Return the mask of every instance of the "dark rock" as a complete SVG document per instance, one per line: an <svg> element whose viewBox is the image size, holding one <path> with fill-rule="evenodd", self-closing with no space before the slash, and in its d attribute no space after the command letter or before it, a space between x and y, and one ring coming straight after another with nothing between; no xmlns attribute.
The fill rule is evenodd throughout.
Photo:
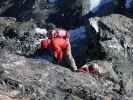
<svg viewBox="0 0 133 100"><path fill-rule="evenodd" d="M133 32L132 28L133 24L132 22L133 22L131 18L123 16L124 15L117 14L113 14L105 17L100 17L102 18L98 17L92 18L94 20L90 20L93 25L95 30L98 30L98 32L93 32L94 34L94 36L89 36L89 35L87 36L92 38L90 39L94 39L96 35L97 39L98 42L101 46L105 52L106 53L106 57L109 58L113 57L113 59L119 59L121 60L119 61L124 60L128 59L131 63L132 61L132 50L131 52L132 46L132 32ZM130 54L129 52L130 50Z"/></svg>
<svg viewBox="0 0 133 100"><path fill-rule="evenodd" d="M119 84L120 88L118 90L117 88L117 93L123 96L121 97L125 99L128 98L130 98L132 89L131 82L132 84L132 78L130 77L133 77L132 74L133 70L132 69L133 62L132 61L132 46L133 44L132 39L132 35L133 29L132 31L133 22L132 18L124 16L125 15L115 14L111 14L111 15L100 17L96 17L89 20L91 25L92 25L95 30L95 33L93 30L93 35L89 33L88 35L89 41L88 39L88 44L90 44L90 41L96 39L97 37L97 41L99 45L96 44L96 47L100 46L105 53L106 56L103 58L112 63L113 67L112 67L117 74L119 81L120 79ZM89 50L93 47L89 48L88 52L91 52ZM107 69L109 69L107 66L108 66L107 63L106 65ZM95 55L95 53L91 54L94 55ZM99 52L100 54L100 51L96 51ZM88 57L90 56L89 54ZM89 32L91 32L90 30ZM130 54L129 52L130 50ZM130 86L130 90L129 88Z"/></svg>
<svg viewBox="0 0 133 100"><path fill-rule="evenodd" d="M1 43L0 47L3 48L5 48L9 50L14 52L15 53L19 53L17 54L29 56L34 54L39 48L40 50L39 46L36 45L36 43L40 38L44 38L45 36L35 33L35 26L34 28L35 24L34 23L29 21L25 22L17 22L13 20L15 18L2 18L1 16L0 20L1 20L0 24L1 30L2 28L0 35L1 40L0 41L0 45Z"/></svg>

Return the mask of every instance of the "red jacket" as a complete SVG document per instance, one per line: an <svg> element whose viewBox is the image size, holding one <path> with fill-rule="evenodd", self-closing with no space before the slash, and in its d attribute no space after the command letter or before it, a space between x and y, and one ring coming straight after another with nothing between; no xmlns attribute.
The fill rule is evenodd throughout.
<svg viewBox="0 0 133 100"><path fill-rule="evenodd" d="M55 59L60 60L62 59L63 55L63 49L66 49L68 46L68 40L60 37L56 37L54 38L41 40L41 47L46 48L47 48L50 43L50 47L52 48Z"/></svg>
<svg viewBox="0 0 133 100"><path fill-rule="evenodd" d="M68 41L66 39L58 37L54 38L52 38L51 41L51 47L53 51L55 59L60 60L62 59L63 55L63 49L66 49L68 46Z"/></svg>
<svg viewBox="0 0 133 100"><path fill-rule="evenodd" d="M56 28L54 29L49 31L48 34L48 38L50 39L44 40L41 41L41 46L45 48L47 48L50 43L51 48L52 48L55 59L60 60L62 59L63 55L63 49L66 49L68 46L68 42L69 42L67 38L68 38L68 32L66 30L58 28Z"/></svg>

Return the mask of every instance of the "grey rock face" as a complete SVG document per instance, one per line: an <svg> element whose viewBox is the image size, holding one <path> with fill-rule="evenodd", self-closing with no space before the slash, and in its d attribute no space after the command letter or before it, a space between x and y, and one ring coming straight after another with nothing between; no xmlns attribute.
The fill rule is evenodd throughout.
<svg viewBox="0 0 133 100"><path fill-rule="evenodd" d="M87 73L74 73L67 69L57 65L54 65L47 61L46 60L32 59L27 58L13 54L9 54L11 53L6 51L1 50L0 55L0 61L1 65L4 69L4 73L1 76L1 81L5 84L1 84L1 88L6 86L10 91L15 90L20 91L17 97L26 96L30 97L30 99L41 100L45 100L43 99L50 100L60 100L58 99L65 100L83 100L100 99L111 98L117 99L117 96L121 96L118 93L113 90L116 87L112 86L115 84L112 81L101 78L97 79L97 78ZM6 90L6 89L7 88L3 89Z"/></svg>
<svg viewBox="0 0 133 100"><path fill-rule="evenodd" d="M93 32L93 34L89 33L88 32L88 37L90 37L92 38L89 38L89 42L88 44L97 37L97 41L99 45L96 44L96 47L101 46L100 47L105 53L104 59L108 60L109 63L110 61L113 65L112 69L113 68L117 74L117 76L120 78L118 79L123 81L120 81L122 94L126 94L126 97L124 97L124 100L127 98L129 99L129 97L128 96L132 94L131 89L132 91L132 85L131 87L132 79L131 77L133 77L132 74L133 70L132 69L133 65L132 56L132 44L133 46L132 37L133 39L132 35L133 31L132 29L133 25L133 19L129 17L124 16L124 15L117 14L113 14L111 15L100 17L92 18L94 21L94 24L92 20L91 24L95 25L93 26L97 25L96 28L97 30L98 28L99 32ZM95 55L95 53L91 54L94 55ZM96 25L95 23L96 21L97 23ZM89 52L92 50L88 50ZM96 51L99 52L101 51ZM94 48L96 49L98 48ZM130 86L130 90L129 88ZM88 56L89 58L89 55Z"/></svg>
<svg viewBox="0 0 133 100"><path fill-rule="evenodd" d="M133 74L125 75L119 75L119 73L116 74L113 69L113 68L116 63L116 62L111 63L106 61L95 61L102 66L104 67L102 68L103 72L105 72L102 77L94 74L86 73L74 73L72 72L68 69L61 66L55 65L43 59L27 58L23 56L16 55L15 53L18 53L19 49L16 48L16 45L22 49L24 49L18 54L23 55L27 55L34 54L36 51L33 46L34 42L40 38L45 36L41 36L35 33L34 32L34 23L30 22L16 22L14 18L1 18L0 24L1 32L0 36L1 40L0 60L1 70L0 85L4 92L6 89L18 91L16 96L15 97L19 98L22 96L27 96L31 99L38 100L56 100L54 99L59 100L59 99L64 100L89 100L93 99L97 100L99 99L103 100L110 99L122 99L129 98L132 93L131 82L132 84L131 78L133 77L129 77ZM99 25L99 29L101 33L102 32L105 31ZM108 39L104 41L102 38L99 42L103 42L108 41ZM124 64L120 62L119 67L124 66ZM111 31L107 32L108 28L104 28L106 29L106 33L109 33ZM117 37L116 39L111 41L113 41L118 42ZM99 35L104 38L105 35ZM101 44L103 47L106 46ZM101 21L105 19L103 17L103 19ZM107 56L111 56L110 54ZM92 35L91 40L93 37Z"/></svg>
<svg viewBox="0 0 133 100"><path fill-rule="evenodd" d="M94 32L95 35L96 33L95 37L93 36L89 36L89 34L88 33L88 37L92 37L93 40L96 37L99 39L97 40L100 45L102 49L105 53L105 59L110 59L112 63L118 64L121 69L125 71L126 69L129 73L129 69L131 72L132 68L132 44L133 46L132 38L132 34L133 30L132 29L133 25L133 21L132 18L126 17L122 15L118 14L114 14L104 17L99 17L93 18L94 22L97 22L97 24L94 23L94 25L97 25L99 32ZM98 46L97 44L96 48ZM93 23L92 21L91 23ZM91 39L90 40L91 42Z"/></svg>
<svg viewBox="0 0 133 100"><path fill-rule="evenodd" d="M109 17L104 17L100 19L99 23L99 27L101 27L100 30L99 34L101 39L100 41L103 46L104 44L105 50L110 52L111 52L111 53L107 53L113 55L113 53L118 52L116 56L114 53L114 56L126 57L128 57L126 58L131 57L130 61L131 59L132 61L132 57L131 58L132 53L131 51L129 54L129 49L132 49L132 44L133 46L132 39L132 31L133 33L132 26L133 26L132 19L129 18L121 15L114 14L113 16L113 14ZM113 51L115 52L112 52L111 51L111 49ZM106 50L107 49L109 48L109 50ZM106 27L108 28L105 28Z"/></svg>

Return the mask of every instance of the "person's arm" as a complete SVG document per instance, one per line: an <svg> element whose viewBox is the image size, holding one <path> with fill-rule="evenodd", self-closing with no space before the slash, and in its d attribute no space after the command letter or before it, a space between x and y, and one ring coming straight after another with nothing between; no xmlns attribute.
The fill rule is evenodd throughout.
<svg viewBox="0 0 133 100"><path fill-rule="evenodd" d="M72 55L70 42L68 38L67 42L68 40L68 47L66 51L66 55L68 56L68 59L70 63L70 66L74 69L72 70L77 71L77 67L74 59Z"/></svg>

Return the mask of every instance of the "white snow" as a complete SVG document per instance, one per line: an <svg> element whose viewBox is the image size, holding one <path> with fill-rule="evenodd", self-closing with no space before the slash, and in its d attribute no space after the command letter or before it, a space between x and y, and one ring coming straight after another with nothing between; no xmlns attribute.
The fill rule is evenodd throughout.
<svg viewBox="0 0 133 100"><path fill-rule="evenodd" d="M90 8L90 12L91 10L94 14L99 8L100 7L112 1L113 0L90 0L90 5L91 3Z"/></svg>
<svg viewBox="0 0 133 100"><path fill-rule="evenodd" d="M113 2L113 0L90 0L90 12L91 10L94 14L99 8L100 7L110 2ZM131 6L131 2L133 2L133 0L126 0L125 6L126 8L130 8Z"/></svg>
<svg viewBox="0 0 133 100"><path fill-rule="evenodd" d="M101 0L90 0L90 10L94 12L97 10L98 10L99 6L101 2Z"/></svg>

